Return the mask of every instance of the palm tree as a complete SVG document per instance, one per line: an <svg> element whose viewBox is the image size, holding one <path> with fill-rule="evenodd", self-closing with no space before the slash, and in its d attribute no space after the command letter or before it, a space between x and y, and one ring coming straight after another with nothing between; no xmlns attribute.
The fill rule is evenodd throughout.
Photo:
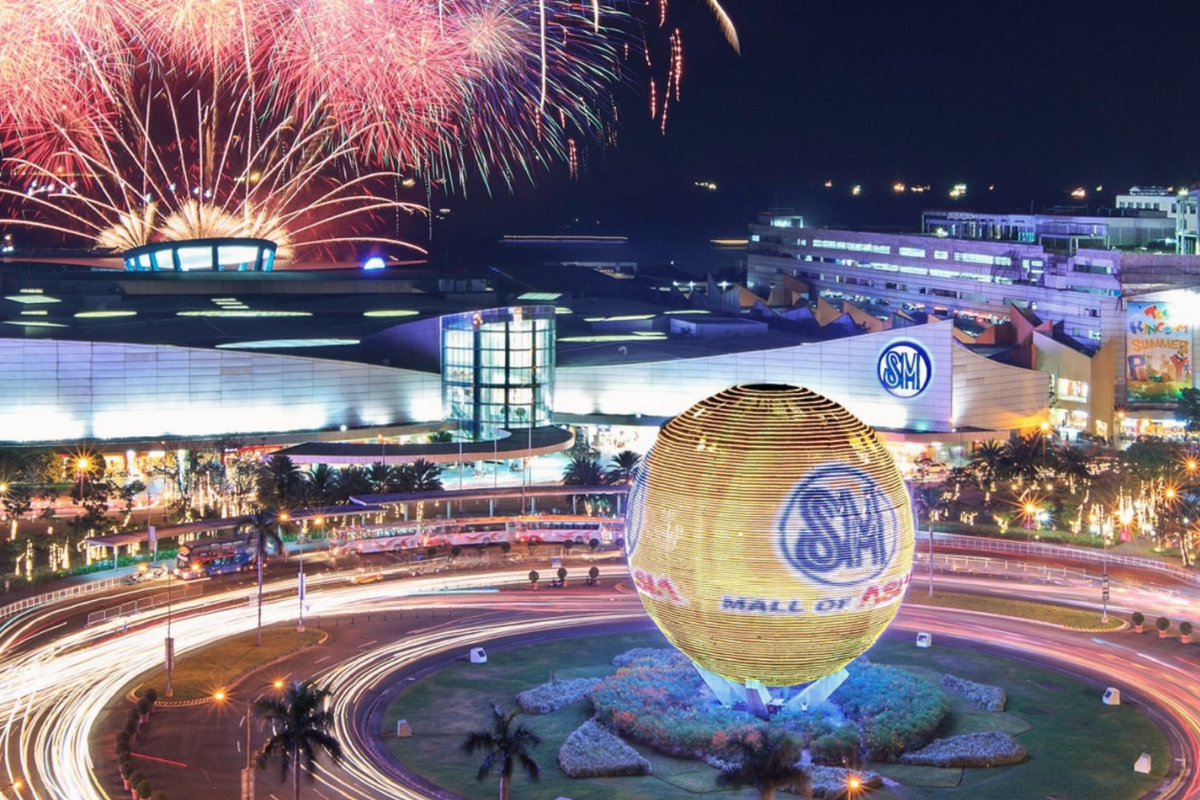
<svg viewBox="0 0 1200 800"><path fill-rule="evenodd" d="M641 463L641 455L629 450L625 450L618 453L611 458L609 467L606 474L607 480L611 483L615 484L632 482Z"/></svg>
<svg viewBox="0 0 1200 800"><path fill-rule="evenodd" d="M261 630L263 586L263 568L268 554L269 544L274 542L277 552L282 554L284 547L281 532L282 521L274 509L269 508L256 511L249 520L250 529L248 539L254 549L257 573L257 585L258 589L256 646L262 646L262 634Z"/></svg>
<svg viewBox="0 0 1200 800"><path fill-rule="evenodd" d="M507 800L510 780L518 762L531 781L537 781L540 776L540 767L530 754L530 750L541 742L541 738L522 725L514 725L513 721L520 714L519 710L506 714L496 705L492 703L493 721L491 730L471 732L461 746L466 755L482 751L487 753L477 772L477 780L482 781L487 778L493 767L498 767L500 773L499 800Z"/></svg>
<svg viewBox="0 0 1200 800"><path fill-rule="evenodd" d="M807 795L811 792L808 772L799 763L801 756L801 747L793 737L785 732L771 732L763 727L756 731L735 740L733 744L741 758L723 768L716 778L717 785L723 788L740 788L749 786L756 789L763 800L774 800L777 790L788 786L793 793Z"/></svg>
<svg viewBox="0 0 1200 800"><path fill-rule="evenodd" d="M970 464L977 471L986 491L990 491L992 485L1001 474L1005 465L1005 443L995 440L991 440L976 446Z"/></svg>
<svg viewBox="0 0 1200 800"><path fill-rule="evenodd" d="M1003 464L1006 473L1011 477L1030 482L1036 482L1043 467L1052 454L1052 450L1048 450L1048 442L1039 434L1031 434L1011 441L1005 445Z"/></svg>
<svg viewBox="0 0 1200 800"><path fill-rule="evenodd" d="M441 478L442 470L440 466L424 459L418 459L411 464L406 466L405 472L407 477L408 491L415 492L425 492L440 491L444 488Z"/></svg>
<svg viewBox="0 0 1200 800"><path fill-rule="evenodd" d="M573 457L564 471L562 480L565 485L586 486L598 486L604 482L604 473L598 461L594 458L583 456Z"/></svg>
<svg viewBox="0 0 1200 800"><path fill-rule="evenodd" d="M305 481L309 496L310 504L321 506L327 506L332 504L338 496L338 472L327 464L318 464L311 467L307 473Z"/></svg>
<svg viewBox="0 0 1200 800"><path fill-rule="evenodd" d="M368 479L370 480L372 492L379 494L387 494L395 488L397 481L396 469L381 462L374 462L367 471Z"/></svg>
<svg viewBox="0 0 1200 800"><path fill-rule="evenodd" d="M300 770L306 772L311 782L315 777L319 752L323 751L335 765L341 762L343 752L341 744L330 732L334 716L325 708L330 692L325 688L315 686L312 681L295 681L285 692L283 698L261 697L253 704L256 716L270 725L273 733L258 752L256 762L259 769L265 768L270 760L279 760L282 780L286 780L290 769L292 776L294 798L300 799Z"/></svg>
<svg viewBox="0 0 1200 800"><path fill-rule="evenodd" d="M1059 475L1066 478L1073 493L1077 481L1084 481L1091 477L1090 471L1093 459L1087 451L1077 446L1063 446L1055 450L1053 464L1055 472Z"/></svg>
<svg viewBox="0 0 1200 800"><path fill-rule="evenodd" d="M373 491L370 478L366 470L357 466L351 466L341 470L338 476L338 496L344 503L349 497L369 494Z"/></svg>
<svg viewBox="0 0 1200 800"><path fill-rule="evenodd" d="M304 476L300 468L288 456L276 453L261 464L257 476L259 502L265 506L276 508L287 508L297 499L301 492Z"/></svg>

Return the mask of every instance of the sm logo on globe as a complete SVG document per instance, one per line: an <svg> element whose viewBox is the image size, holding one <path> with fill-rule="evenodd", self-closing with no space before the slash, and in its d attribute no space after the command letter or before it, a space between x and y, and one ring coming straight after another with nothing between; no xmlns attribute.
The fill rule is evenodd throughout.
<svg viewBox="0 0 1200 800"><path fill-rule="evenodd" d="M865 584L878 578L892 563L898 549L901 527L899 512L893 500L863 471L844 463L830 463L813 468L795 487L785 502L777 520L775 541L777 554L789 568L811 582L829 587L850 587Z"/></svg>
<svg viewBox="0 0 1200 800"><path fill-rule="evenodd" d="M889 393L899 398L910 398L919 395L926 389L932 378L932 361L927 351L920 345L913 342L895 342L886 347L880 355L877 366L879 381Z"/></svg>

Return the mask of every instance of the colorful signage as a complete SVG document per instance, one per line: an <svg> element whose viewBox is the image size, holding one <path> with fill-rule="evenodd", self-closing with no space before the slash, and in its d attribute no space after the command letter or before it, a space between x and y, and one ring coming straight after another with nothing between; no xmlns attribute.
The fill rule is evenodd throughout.
<svg viewBox="0 0 1200 800"><path fill-rule="evenodd" d="M878 378L885 389L894 396L906 399L916 397L926 389L932 378L932 360L923 346L915 342L903 341L890 344L881 352L877 365Z"/></svg>
<svg viewBox="0 0 1200 800"><path fill-rule="evenodd" d="M1127 401L1132 402L1173 402L1178 399L1181 389L1193 387L1191 346L1192 338L1191 324L1174 316L1180 311L1174 304L1162 302L1130 302L1127 309Z"/></svg>
<svg viewBox="0 0 1200 800"><path fill-rule="evenodd" d="M667 423L643 463L629 497L625 540L633 582L647 611L669 640L701 667L735 682L758 680L769 686L793 686L830 675L869 648L892 620L911 576L914 530L909 497L891 455L872 430L839 405L804 388L774 385L736 386L703 401Z"/></svg>

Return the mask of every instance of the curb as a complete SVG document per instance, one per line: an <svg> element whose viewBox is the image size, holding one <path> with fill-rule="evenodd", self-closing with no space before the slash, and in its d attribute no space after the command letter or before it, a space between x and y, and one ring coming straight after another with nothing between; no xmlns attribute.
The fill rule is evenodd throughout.
<svg viewBox="0 0 1200 800"><path fill-rule="evenodd" d="M1111 617L1121 622L1121 626L1113 628L1097 627L1076 627L1016 616L958 608L953 606L948 606L925 604L914 601L906 601L905 604L928 609L936 609L999 619L1013 620L1075 632L1106 633L1114 633L1125 630L1131 627L1128 622L1118 617Z"/></svg>
<svg viewBox="0 0 1200 800"><path fill-rule="evenodd" d="M248 676L259 670L280 662L304 650L325 644L330 638L329 632L321 629L322 637L316 642L298 647L283 653L268 661L254 666L231 678L227 684L227 690L236 686ZM160 700L155 702L155 707L174 708L195 706L213 702L213 698L208 697L189 700ZM126 694L126 700L136 704L139 698L137 692L145 683L136 686Z"/></svg>

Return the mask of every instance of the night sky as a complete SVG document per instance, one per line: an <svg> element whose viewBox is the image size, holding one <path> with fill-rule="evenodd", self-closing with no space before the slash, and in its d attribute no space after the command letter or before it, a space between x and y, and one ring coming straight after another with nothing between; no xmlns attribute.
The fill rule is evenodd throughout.
<svg viewBox="0 0 1200 800"><path fill-rule="evenodd" d="M450 259L464 264L489 260L489 245L500 233L596 233L629 235L642 261L676 259L696 272L724 265L703 246L712 237L742 235L757 208L791 206L814 224L915 228L922 207L946 207L951 184L968 183L964 209L1019 211L1073 202L1067 192L1084 185L1093 209L1134 184L1184 185L1200 179L1200 107L1194 101L1194 32L1200 29L1200 4L1193 2L1044 2L725 0L739 28L743 55L732 52L701 0L671 0L673 15L683 30L686 61L682 103L674 107L665 138L645 110L644 82L622 94L620 144L616 149L589 148L579 182L567 181L565 167L489 199L477 185L463 198L434 203L454 208ZM890 187L895 181L932 186L930 194L895 196ZM692 186L699 179L718 183L715 193ZM862 197L849 196L854 183L863 185Z"/></svg>

